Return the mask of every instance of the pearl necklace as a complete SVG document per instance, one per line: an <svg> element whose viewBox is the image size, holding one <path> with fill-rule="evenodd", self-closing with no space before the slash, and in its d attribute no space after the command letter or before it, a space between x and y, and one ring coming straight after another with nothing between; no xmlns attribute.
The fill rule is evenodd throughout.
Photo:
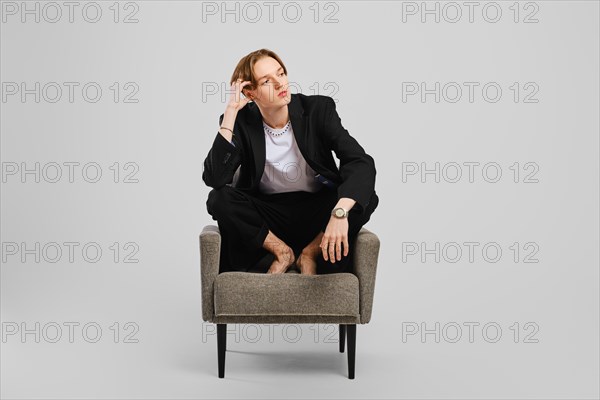
<svg viewBox="0 0 600 400"><path fill-rule="evenodd" d="M270 129L267 124L263 121L263 126L266 132L267 131L270 135L275 136L280 136L287 132L290 126L291 120L281 129L285 129L282 132L278 133L275 132Z"/></svg>

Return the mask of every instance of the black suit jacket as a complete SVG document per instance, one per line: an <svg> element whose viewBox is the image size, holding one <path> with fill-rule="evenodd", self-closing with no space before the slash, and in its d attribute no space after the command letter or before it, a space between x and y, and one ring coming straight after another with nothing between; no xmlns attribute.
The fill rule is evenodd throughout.
<svg viewBox="0 0 600 400"><path fill-rule="evenodd" d="M374 160L348 132L342 125L336 109L335 101L331 97L320 95L306 95L300 93L292 94L288 109L293 131L299 150L311 168L336 185L338 198L345 197L354 199L358 203L353 207L363 214L375 191L376 170ZM202 178L205 184L216 189L232 183L234 175L241 163L239 175L235 187L246 189L252 192L258 192L258 186L265 168L265 141L262 116L256 103L250 102L238 112L234 125L233 145L218 132L204 163ZM340 161L339 170L334 160L332 149ZM219 119L219 127L224 117L223 113Z"/></svg>

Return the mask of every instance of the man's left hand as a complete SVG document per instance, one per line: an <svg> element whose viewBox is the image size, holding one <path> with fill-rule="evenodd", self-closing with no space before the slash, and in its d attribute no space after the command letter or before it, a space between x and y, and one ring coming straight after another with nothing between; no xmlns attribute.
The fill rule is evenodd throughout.
<svg viewBox="0 0 600 400"><path fill-rule="evenodd" d="M348 231L349 227L348 218L338 218L332 215L325 231L320 245L325 261L331 261L331 263L335 263L336 257L339 262L342 256L342 245L344 250L343 255L346 256L349 254Z"/></svg>

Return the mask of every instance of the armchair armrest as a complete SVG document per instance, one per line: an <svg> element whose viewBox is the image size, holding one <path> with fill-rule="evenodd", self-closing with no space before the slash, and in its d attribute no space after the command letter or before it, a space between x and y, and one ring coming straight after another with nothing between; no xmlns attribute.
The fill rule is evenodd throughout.
<svg viewBox="0 0 600 400"><path fill-rule="evenodd" d="M214 282L219 272L220 258L221 236L218 226L214 225L206 225L203 229L199 237L200 249L201 288L202 298L202 312L203 320L211 322L214 318Z"/></svg>
<svg viewBox="0 0 600 400"><path fill-rule="evenodd" d="M380 244L378 236L364 227L362 227L357 236L354 247L354 274L358 277L359 283L359 291L360 301L359 305L361 324L365 324L370 321L372 312L376 273Z"/></svg>

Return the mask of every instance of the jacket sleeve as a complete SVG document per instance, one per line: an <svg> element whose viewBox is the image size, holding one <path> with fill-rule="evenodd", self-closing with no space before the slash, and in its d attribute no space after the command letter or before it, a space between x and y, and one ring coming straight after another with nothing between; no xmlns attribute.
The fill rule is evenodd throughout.
<svg viewBox="0 0 600 400"><path fill-rule="evenodd" d="M204 169L202 174L202 178L206 185L217 189L232 182L235 173L241 162L241 146L238 141L235 145L230 142L221 134L217 130L217 133L210 150L204 162ZM221 125L224 115L223 113L219 119L219 126ZM236 141L236 136L233 136L232 141Z"/></svg>
<svg viewBox="0 0 600 400"><path fill-rule="evenodd" d="M331 97L327 97L326 100L324 120L324 134L330 149L334 151L337 157L340 161L340 171L342 182L337 188L338 200L343 197L351 198L355 200L360 208L360 212L364 213L371 197L375 189L376 171L374 160L348 132L342 125L341 120L336 110L336 106L335 102Z"/></svg>

